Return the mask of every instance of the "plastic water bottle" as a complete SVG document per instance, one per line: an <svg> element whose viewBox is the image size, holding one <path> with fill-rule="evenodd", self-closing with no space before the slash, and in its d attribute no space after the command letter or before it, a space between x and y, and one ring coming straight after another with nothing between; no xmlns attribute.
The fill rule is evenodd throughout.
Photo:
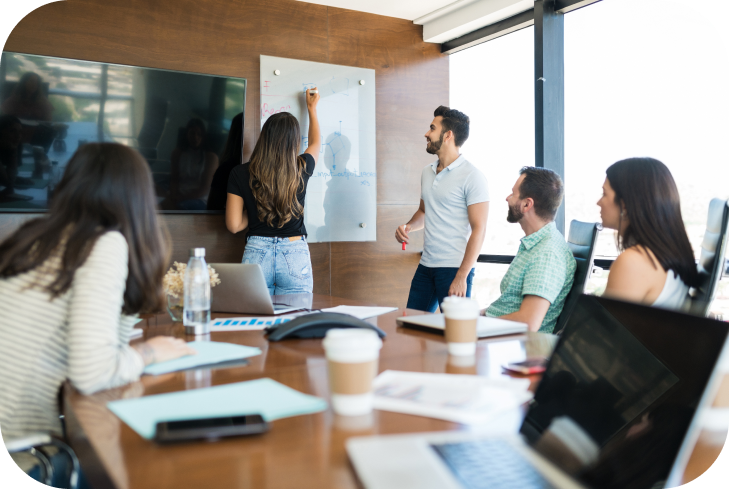
<svg viewBox="0 0 729 489"><path fill-rule="evenodd" d="M201 335L210 333L211 292L210 279L205 257L205 248L191 248L190 253L190 258L186 269L184 281L184 308L183 323L187 334Z"/></svg>

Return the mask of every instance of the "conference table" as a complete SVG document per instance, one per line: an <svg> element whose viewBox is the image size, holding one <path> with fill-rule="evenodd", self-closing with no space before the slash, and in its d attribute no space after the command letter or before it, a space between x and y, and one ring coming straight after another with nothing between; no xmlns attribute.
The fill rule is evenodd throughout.
<svg viewBox="0 0 729 489"><path fill-rule="evenodd" d="M468 429L465 425L437 419L377 410L371 415L351 418L335 415L330 408L323 412L272 421L269 432L262 435L168 445L160 445L141 437L106 408L109 401L213 386L267 377L301 392L328 399L327 365L320 339L294 339L268 343L262 331L226 331L213 333L206 339L258 347L263 354L248 359L248 364L222 368L202 368L154 376L143 376L138 382L87 396L82 395L68 384L64 385L63 404L69 442L78 454L83 470L93 487L122 489L247 488L354 488L362 487L346 455L345 443L348 437ZM501 368L502 364L550 355L558 337L549 334L531 333L483 339L478 342L475 365L465 367L448 355L444 335L398 327L396 317L426 313L405 309L368 319L387 333L380 355L379 371L391 370L478 375L496 379L510 375ZM319 309L340 305L371 306L375 304L316 294L274 296L274 302ZM140 325L145 339L160 335L172 335L191 341L201 338L185 334L181 323L171 321L167 314L145 315ZM699 475L715 460L721 448L715 438L709 440L700 438L686 471L687 481ZM724 382L717 401L729 403L729 382ZM238 314L213 314L213 318L242 316ZM540 376L529 376L533 390Z"/></svg>

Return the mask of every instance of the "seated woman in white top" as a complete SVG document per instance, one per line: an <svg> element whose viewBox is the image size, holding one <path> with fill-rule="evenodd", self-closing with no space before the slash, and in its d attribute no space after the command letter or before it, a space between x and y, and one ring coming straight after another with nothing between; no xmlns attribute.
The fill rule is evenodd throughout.
<svg viewBox="0 0 729 489"><path fill-rule="evenodd" d="M194 353L184 341L168 337L156 337L133 347L128 344L136 314L142 311L155 311L163 309L162 281L168 258L168 247L158 225L152 178L146 162L136 151L119 144L86 144L72 157L56 190L48 214L25 224L17 232L0 244L0 424L4 440L39 432L62 435L58 406L59 387L67 378L78 391L88 394L137 380L146 365Z"/></svg>
<svg viewBox="0 0 729 489"><path fill-rule="evenodd" d="M604 296L669 309L682 310L688 305L688 287L695 285L698 275L693 253L682 219L678 190L669 169L660 161L650 158L632 158L617 162L607 169L602 198L597 203L600 208L603 227L617 230L617 244L621 253L611 267Z"/></svg>

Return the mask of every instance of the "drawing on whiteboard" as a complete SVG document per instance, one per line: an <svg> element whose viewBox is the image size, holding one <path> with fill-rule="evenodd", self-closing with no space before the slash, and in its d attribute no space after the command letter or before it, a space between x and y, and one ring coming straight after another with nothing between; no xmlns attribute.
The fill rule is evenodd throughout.
<svg viewBox="0 0 729 489"><path fill-rule="evenodd" d="M299 121L301 129L301 152L308 148L308 116L305 104L305 91L316 86L321 96L317 111L322 134L321 147L314 173L310 177L307 189L304 218L310 242L337 241L364 241L376 239L376 226L360 227L361 222L376 223L376 194L375 85L374 70L265 56L261 56L261 125L273 114L285 111L292 113ZM269 80L271 72L281 69L281 75ZM367 81L364 85L357 83L358 79Z"/></svg>
<svg viewBox="0 0 729 489"><path fill-rule="evenodd" d="M348 192L347 185L347 180L340 177L330 177L326 184L323 203L324 219L324 224L317 229L317 241L330 241L335 229L348 219L349 208L336 204L347 197L342 192ZM338 165L340 173L347 168L351 150L351 143L347 137L341 134L341 129L332 133L327 137L323 146L325 167L329 169L330 175L334 175Z"/></svg>

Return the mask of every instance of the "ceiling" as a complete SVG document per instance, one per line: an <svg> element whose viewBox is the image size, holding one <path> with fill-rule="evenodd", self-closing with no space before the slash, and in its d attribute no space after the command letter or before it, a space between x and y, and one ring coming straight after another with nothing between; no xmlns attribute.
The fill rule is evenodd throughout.
<svg viewBox="0 0 729 489"><path fill-rule="evenodd" d="M394 17L410 20L414 20L441 8L460 1L461 0L298 0L311 3L353 10L371 13L385 16Z"/></svg>
<svg viewBox="0 0 729 489"><path fill-rule="evenodd" d="M427 42L443 43L532 8L535 0L297 0L323 5L406 19L423 26L423 40Z"/></svg>

